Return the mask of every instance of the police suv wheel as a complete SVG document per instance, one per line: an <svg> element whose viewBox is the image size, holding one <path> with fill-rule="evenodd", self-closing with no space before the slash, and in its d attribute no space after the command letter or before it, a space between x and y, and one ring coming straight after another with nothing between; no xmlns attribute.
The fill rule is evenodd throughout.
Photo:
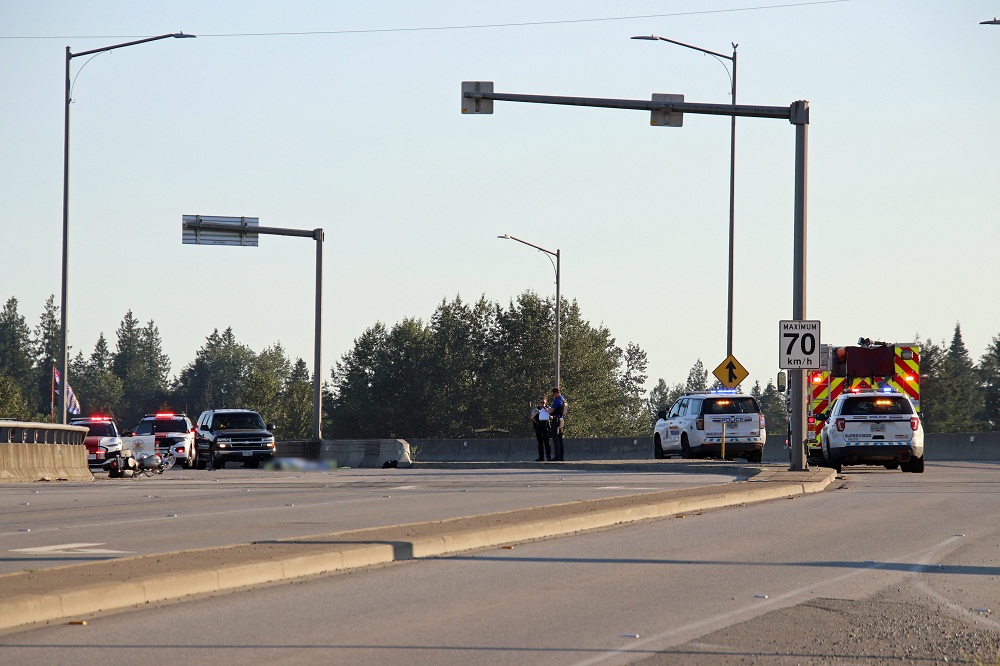
<svg viewBox="0 0 1000 666"><path fill-rule="evenodd" d="M682 454L682 458L686 459L690 459L693 457L688 439L686 434L682 434L681 444Z"/></svg>

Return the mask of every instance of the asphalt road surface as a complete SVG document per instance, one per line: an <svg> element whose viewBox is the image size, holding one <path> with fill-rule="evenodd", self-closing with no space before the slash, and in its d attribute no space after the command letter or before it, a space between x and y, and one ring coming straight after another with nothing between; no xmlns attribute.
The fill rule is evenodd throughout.
<svg viewBox="0 0 1000 666"><path fill-rule="evenodd" d="M547 465L514 470L361 469L275 471L228 468L219 471L171 469L161 476L109 480L105 473L92 483L66 483L0 484L0 574L126 556L202 548L496 512L573 501L724 483L734 480L732 464L670 465L686 472L664 473L584 471Z"/></svg>
<svg viewBox="0 0 1000 666"><path fill-rule="evenodd" d="M203 663L362 664L870 664L995 663L1000 629L995 612L1000 602L1000 465L987 463L937 463L920 475L870 468L852 468L825 493L692 514L531 543L410 562L89 618L86 625L61 624L0 636L0 662L7 664Z"/></svg>

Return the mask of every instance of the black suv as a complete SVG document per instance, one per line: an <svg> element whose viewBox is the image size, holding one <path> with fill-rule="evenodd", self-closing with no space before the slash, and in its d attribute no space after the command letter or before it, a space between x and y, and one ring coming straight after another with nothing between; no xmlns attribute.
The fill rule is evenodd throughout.
<svg viewBox="0 0 1000 666"><path fill-rule="evenodd" d="M203 412L197 421L195 444L197 452L197 468L204 469L211 458L213 469L222 469L227 461L242 461L247 467L256 468L261 462L273 459L275 452L274 425L265 424L261 416L255 411L246 409L218 409Z"/></svg>

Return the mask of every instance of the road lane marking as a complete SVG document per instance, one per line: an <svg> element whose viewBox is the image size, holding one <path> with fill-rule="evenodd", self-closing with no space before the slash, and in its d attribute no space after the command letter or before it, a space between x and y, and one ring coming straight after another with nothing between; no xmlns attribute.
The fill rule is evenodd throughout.
<svg viewBox="0 0 1000 666"><path fill-rule="evenodd" d="M13 549L9 552L18 552L32 554L128 554L132 551L126 551L92 548L96 546L106 545L103 543L70 543L68 544L62 544L30 548Z"/></svg>

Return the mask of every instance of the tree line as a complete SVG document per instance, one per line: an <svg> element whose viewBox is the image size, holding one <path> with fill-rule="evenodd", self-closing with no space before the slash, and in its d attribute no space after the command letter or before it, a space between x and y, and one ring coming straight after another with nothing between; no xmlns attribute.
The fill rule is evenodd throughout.
<svg viewBox="0 0 1000 666"><path fill-rule="evenodd" d="M530 409L553 385L555 301L527 290L505 305L482 298L473 303L444 298L427 321L409 317L389 327L379 321L363 332L336 364L323 388L323 433L332 438L442 438L492 436L531 437ZM258 353L238 341L231 328L213 330L193 359L174 377L157 327L151 319L144 325L128 310L116 331L114 350L102 332L89 356L77 351L70 361L70 382L86 413L112 415L123 428L136 424L144 414L164 410L183 411L194 419L204 409L227 407L253 408L276 427L278 438L301 439L311 436L312 378L305 360L291 360L278 342ZM711 389L707 368L697 359L684 382L669 384L662 378L646 393L648 355L635 343L619 344L606 327L585 321L578 303L564 301L561 310L561 377L569 404L568 435L577 437L648 436L659 410L666 409L684 392ZM994 337L979 363L972 360L957 324L950 343L916 339L921 352L921 405L926 432L967 432L1000 430L1000 335ZM59 309L50 295L33 330L19 312L17 298L9 298L0 314L0 418L49 421L52 402L52 370L61 351ZM749 391L760 401L771 436L785 436L787 413L785 399L769 378L763 387L758 380Z"/></svg>
<svg viewBox="0 0 1000 666"><path fill-rule="evenodd" d="M278 425L276 436L288 439L308 438L311 434L312 394L311 374L302 358L292 361L278 342L258 353L237 341L231 329L213 331L188 365L171 379L171 362L163 350L159 330L152 320L143 325L128 310L117 329L114 350L102 332L89 356L79 352L70 359L69 383L82 406L84 416L99 414L113 417L122 429L135 425L145 414L163 411L183 412L195 420L203 409L230 407L253 408L267 420ZM11 296L0 313L0 418L48 422L53 414L53 367L57 367L62 345L58 306L51 295L46 302L38 324L32 330L18 311L18 300Z"/></svg>

